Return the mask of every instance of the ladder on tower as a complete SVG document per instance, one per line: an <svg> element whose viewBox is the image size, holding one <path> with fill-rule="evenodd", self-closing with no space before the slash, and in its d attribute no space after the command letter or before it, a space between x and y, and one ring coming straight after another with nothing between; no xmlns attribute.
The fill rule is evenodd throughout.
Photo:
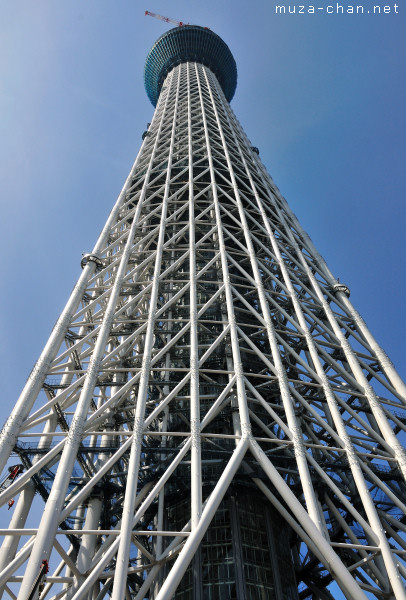
<svg viewBox="0 0 406 600"><path fill-rule="evenodd" d="M35 596L37 589L39 593L38 596L39 598L44 586L45 581L45 577L49 570L48 560L43 560L37 577L32 587L29 595L27 600L33 600Z"/></svg>

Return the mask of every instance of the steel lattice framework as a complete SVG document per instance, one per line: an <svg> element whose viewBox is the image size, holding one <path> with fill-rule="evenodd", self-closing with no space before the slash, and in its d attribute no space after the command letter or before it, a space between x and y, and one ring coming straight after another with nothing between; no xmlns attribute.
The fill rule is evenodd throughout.
<svg viewBox="0 0 406 600"><path fill-rule="evenodd" d="M4 598L121 599L220 598L333 598L326 587L335 579L348 600L405 598L406 512L406 460L401 441L406 421L405 387L349 300L349 292L333 276L272 181L229 106L217 77L209 66L189 60L170 68L160 91L157 107L134 165L92 253L83 257L81 276L1 435L2 468L21 463L20 472L2 485L1 504L18 497L0 553L0 586ZM235 559L219 561L233 571L237 591L220 597L211 591L206 558L216 545L212 533L224 505L239 507L242 565L250 563L244 538L244 510L269 511L284 533L272 560L277 564L278 553L287 552L289 583L283 580L283 569L263 565L262 588ZM50 571L45 581L43 561L49 561Z"/></svg>

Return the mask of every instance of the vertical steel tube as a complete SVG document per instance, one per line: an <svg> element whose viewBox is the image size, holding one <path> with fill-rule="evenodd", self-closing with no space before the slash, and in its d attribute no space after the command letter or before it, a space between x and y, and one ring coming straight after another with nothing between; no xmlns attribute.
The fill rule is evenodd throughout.
<svg viewBox="0 0 406 600"><path fill-rule="evenodd" d="M88 369L86 378L65 445L51 492L44 511L39 530L19 593L18 600L24 600L32 586L40 567L42 560L48 559L52 548L52 543L59 520L59 515L62 509L66 492L84 429L89 405L92 398L101 362L103 357L123 279L125 275L128 261L133 245L133 240L137 227L142 205L142 199L140 199L130 228L120 264L114 282L107 307L104 313L103 320Z"/></svg>
<svg viewBox="0 0 406 600"><path fill-rule="evenodd" d="M248 409L248 406L243 378L243 371L238 341L237 324L234 310L227 256L222 228L221 214L218 197L214 165L213 161L209 131L206 114L207 108L202 93L202 85L200 79L200 72L204 72L204 67L201 65L196 65L196 71L201 110L209 164L211 184L211 189L213 196L220 256L224 283L224 289L226 300L227 315L230 326L230 332L234 371L236 376L237 396L242 436L251 436L251 428ZM204 82L204 74L202 78Z"/></svg>
<svg viewBox="0 0 406 600"><path fill-rule="evenodd" d="M179 84L180 75L179 71L173 70L170 76L175 86L176 93L174 101L172 122L171 141L169 151L165 189L162 205L161 226L157 243L157 250L154 269L153 283L149 305L148 320L140 379L134 423L134 432L128 468L128 474L125 498L123 507L122 528L122 533L116 561L116 570L112 593L112 600L122 600L126 587L127 573L130 550L130 546L132 523L134 516L134 505L138 484L138 476L141 453L141 447L143 435L145 406L147 398L153 342L155 318L159 285L159 279L163 250L164 238L166 230L166 216L168 208L168 200L172 158L178 106ZM169 90L168 99L171 92Z"/></svg>
<svg viewBox="0 0 406 600"><path fill-rule="evenodd" d="M213 95L212 88L216 88L220 99L223 95L215 78L211 75L211 82L208 81L208 75L205 70L205 75L220 137L221 137L229 174L232 184L236 202L238 207L241 223L250 261L254 276L263 316L265 322L273 359L278 377L281 395L289 428L292 433L295 454L308 511L319 530L324 531L322 520L307 464L306 453L299 424L295 414L294 406L289 389L288 381L285 369L282 362L271 316L256 258L244 209L241 200L232 162L230 157L224 132ZM223 102L223 110L227 111Z"/></svg>
<svg viewBox="0 0 406 600"><path fill-rule="evenodd" d="M198 338L197 325L197 311L196 254L195 218L193 176L193 141L191 109L191 65L188 63L182 66L186 71L187 83L188 158L189 166L188 173L189 195L189 272L190 286L189 290L190 304L190 370L191 374L190 385L190 412L191 434L191 522L192 532L197 526L201 515L202 503L201 441L200 434L200 420L199 373Z"/></svg>
<svg viewBox="0 0 406 600"><path fill-rule="evenodd" d="M349 464L372 529L378 537L386 568L393 587L399 599L404 599L404 588L386 537L384 528L378 516L363 475L363 473L350 438L347 432L328 379L324 370L314 342L306 323L302 310L274 235L270 226L242 151L237 138L234 135L234 142L239 149L240 159L243 164L253 192L257 201L258 208L261 213L264 225L271 241L273 250L290 296L301 331L305 338L314 367L322 383L323 389L335 426L343 447L345 448ZM267 311L267 303L262 287L261 277L255 268L255 254L252 247L247 224L237 186L233 178L236 197L239 207L239 212L245 234L248 250L252 259L253 267L263 310ZM294 434L287 414L289 427L294 438ZM228 166L233 177L231 160ZM223 109L227 114L227 108L223 103ZM307 484L313 489L310 479Z"/></svg>

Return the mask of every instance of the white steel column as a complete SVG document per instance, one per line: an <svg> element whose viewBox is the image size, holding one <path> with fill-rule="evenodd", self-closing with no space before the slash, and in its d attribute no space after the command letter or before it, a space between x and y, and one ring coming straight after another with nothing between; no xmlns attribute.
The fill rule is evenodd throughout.
<svg viewBox="0 0 406 600"><path fill-rule="evenodd" d="M196 280L195 229L194 191L193 186L193 149L190 86L190 75L191 65L187 63L188 96L187 100L188 122L188 129L189 191L189 253L190 301L190 367L191 375L190 384L191 396L190 409L191 437L191 522L192 532L197 526L201 515L202 505L202 490L200 420L199 373L198 339L197 330L197 284Z"/></svg>
<svg viewBox="0 0 406 600"><path fill-rule="evenodd" d="M112 600L122 600L126 587L126 581L130 549L131 527L134 515L134 503L137 491L139 466L141 451L141 444L144 433L144 421L145 405L147 397L152 354L153 332L157 309L157 302L159 279L163 249L166 223L166 215L170 182L171 166L173 151L173 144L178 109L179 79L180 75L178 71L177 77L173 82L176 87L176 96L173 109L172 136L169 151L165 191L162 203L161 225L157 245L153 282L149 304L148 324L145 339L141 376L138 390L137 401L134 423L134 432L129 463L125 498L123 508L122 533L116 561L116 572L113 587Z"/></svg>
<svg viewBox="0 0 406 600"><path fill-rule="evenodd" d="M285 408L288 426L292 434L297 463L309 513L319 530L323 532L323 526L315 494L311 482L306 459L306 454L299 425L295 414L286 374L281 359L274 330L257 263L253 246L251 242L248 225L242 204L229 153L211 88L216 88L216 81L211 76L211 85L210 85L206 71L205 76L208 86L214 112L216 116L218 129L223 143L224 152L238 207L245 241L247 248L256 283L262 311L265 322L281 393L282 400ZM222 95L221 90L217 89L218 95Z"/></svg>
<svg viewBox="0 0 406 600"><path fill-rule="evenodd" d="M243 371L239 349L238 338L236 327L236 320L233 307L233 303L227 259L223 233L221 225L221 216L216 183L209 133L206 115L206 107L203 99L198 66L196 72L198 84L202 115L206 144L207 148L211 182L211 189L213 196L218 239L223 277L227 312L230 329L231 342L233 357L233 364L236 377L237 395L241 430L243 437L251 435L251 426L250 422L243 378Z"/></svg>
<svg viewBox="0 0 406 600"><path fill-rule="evenodd" d="M234 140L240 151L240 158L243 163L260 211L263 218L263 223L267 231L287 288L300 326L305 337L313 363L322 384L327 402L329 406L340 441L347 453L348 461L372 528L374 532L378 537L386 567L394 589L397 594L397 598L405 598L406 594L398 572L394 558L387 541L384 529L378 516L364 479L363 473L350 438L346 431L344 423L332 390L323 368L312 338L309 332L301 307L296 295L273 233L271 229L260 199L237 138L234 135ZM233 174L231 162L229 164L230 172L234 180L236 198L239 206L239 211L245 234L246 242L254 264L255 257L250 238L248 226ZM260 301L263 309L267 310L267 304L262 288L260 276L256 274L260 297L262 292L264 299ZM228 108L223 104L223 108L226 113Z"/></svg>

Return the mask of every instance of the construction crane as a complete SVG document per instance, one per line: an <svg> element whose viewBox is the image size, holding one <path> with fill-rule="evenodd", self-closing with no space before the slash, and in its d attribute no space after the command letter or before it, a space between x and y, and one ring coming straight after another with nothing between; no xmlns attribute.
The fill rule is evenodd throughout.
<svg viewBox="0 0 406 600"><path fill-rule="evenodd" d="M168 23L171 23L180 27L181 27L186 24L185 23L172 19L171 18L156 14L149 11L145 11L145 16L149 16L154 17Z"/></svg>

